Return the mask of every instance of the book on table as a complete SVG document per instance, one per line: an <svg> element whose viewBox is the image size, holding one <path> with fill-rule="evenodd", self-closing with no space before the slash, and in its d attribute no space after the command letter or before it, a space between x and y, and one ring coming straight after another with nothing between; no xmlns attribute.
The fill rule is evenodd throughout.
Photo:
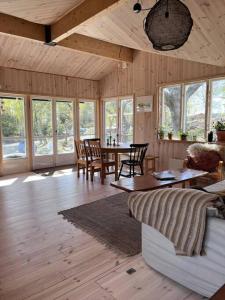
<svg viewBox="0 0 225 300"><path fill-rule="evenodd" d="M170 171L162 171L160 172L153 172L152 174L156 179L161 180L171 180L176 179L176 176Z"/></svg>

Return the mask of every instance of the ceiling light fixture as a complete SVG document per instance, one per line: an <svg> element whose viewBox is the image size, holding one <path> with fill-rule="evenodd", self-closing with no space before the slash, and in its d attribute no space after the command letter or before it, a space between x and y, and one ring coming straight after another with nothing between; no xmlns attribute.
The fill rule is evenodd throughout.
<svg viewBox="0 0 225 300"><path fill-rule="evenodd" d="M143 10L149 10L148 14L144 20L144 29L149 39L152 43L154 49L161 51L165 51L174 50L180 48L187 40L190 34L193 25L193 21L189 10L186 5L179 0L159 0L152 8L146 9L142 9L141 5L139 1L134 5L133 10L137 13Z"/></svg>

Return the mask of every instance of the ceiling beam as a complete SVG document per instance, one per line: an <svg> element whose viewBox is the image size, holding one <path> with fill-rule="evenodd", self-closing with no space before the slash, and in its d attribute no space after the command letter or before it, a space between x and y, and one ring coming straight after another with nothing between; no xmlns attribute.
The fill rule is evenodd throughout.
<svg viewBox="0 0 225 300"><path fill-rule="evenodd" d="M59 46L100 56L115 60L128 62L132 62L133 58L133 50L129 48L115 44L110 43L78 34L73 34L73 35L58 43L56 46L57 48L59 44ZM45 34L46 28L45 26L27 21L19 18L4 14L0 14L0 32L12 35L30 39L38 41L44 43L46 40Z"/></svg>
<svg viewBox="0 0 225 300"><path fill-rule="evenodd" d="M40 41L44 42L45 40L45 29L43 25L30 22L23 19L12 16L6 14L0 13L0 32L8 34L10 34L22 37Z"/></svg>
<svg viewBox="0 0 225 300"><path fill-rule="evenodd" d="M53 42L58 42L75 33L76 27L88 20L92 18L100 15L100 14L113 9L118 6L119 2L123 2L120 0L86 0L77 7L76 7L63 17L56 22L57 23L52 24L52 38Z"/></svg>
<svg viewBox="0 0 225 300"><path fill-rule="evenodd" d="M67 38L58 43L59 46L61 46L72 49L92 54L108 58L119 61L132 62L133 60L133 49L118 45L103 41L99 40L86 36L78 34L75 33Z"/></svg>

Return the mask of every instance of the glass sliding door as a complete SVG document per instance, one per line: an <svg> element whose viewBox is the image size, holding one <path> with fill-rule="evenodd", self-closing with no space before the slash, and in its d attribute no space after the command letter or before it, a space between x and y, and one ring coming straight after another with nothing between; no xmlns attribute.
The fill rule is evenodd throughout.
<svg viewBox="0 0 225 300"><path fill-rule="evenodd" d="M57 100L56 103L56 126L57 150L57 154L61 154L72 153L74 152L74 144L73 113L73 105L72 101L61 101Z"/></svg>
<svg viewBox="0 0 225 300"><path fill-rule="evenodd" d="M53 135L52 112L52 101L50 100L34 99L32 100L33 128L33 152L34 156L54 155L53 154Z"/></svg>
<svg viewBox="0 0 225 300"><path fill-rule="evenodd" d="M3 160L13 159L20 158L27 158L27 141L26 136L25 111L24 98L20 97L0 97L0 108L1 106L0 112L2 132L2 148Z"/></svg>
<svg viewBox="0 0 225 300"><path fill-rule="evenodd" d="M65 100L43 99L34 98L32 101L32 113L33 147L33 163L34 169L38 168L53 167L59 165L74 164L74 121L73 114L74 116L73 102Z"/></svg>
<svg viewBox="0 0 225 300"><path fill-rule="evenodd" d="M95 138L96 136L96 102L94 101L85 101L85 100L79 102L79 128L80 138L81 140L89 138Z"/></svg>

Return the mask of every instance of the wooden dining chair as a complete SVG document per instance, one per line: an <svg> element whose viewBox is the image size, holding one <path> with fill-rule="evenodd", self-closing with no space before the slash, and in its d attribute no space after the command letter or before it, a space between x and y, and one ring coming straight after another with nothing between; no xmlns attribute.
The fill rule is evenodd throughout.
<svg viewBox="0 0 225 300"><path fill-rule="evenodd" d="M111 160L102 152L101 145L99 140L90 140L90 139L84 141L86 152L90 157L90 165L91 181L93 181L95 171L96 172L100 172L101 182L103 184L104 184L104 180L106 176L106 175L115 174L115 171L109 171L109 167L115 167L115 160Z"/></svg>
<svg viewBox="0 0 225 300"><path fill-rule="evenodd" d="M78 140L74 140L75 144L75 146L77 157L77 176L80 177L80 169L82 169L84 175L86 172L86 178L88 181L88 173L90 161L90 157L87 155L84 141Z"/></svg>
<svg viewBox="0 0 225 300"><path fill-rule="evenodd" d="M129 159L121 160L121 166L119 174L118 178L119 177L120 179L120 176L129 177L135 176L137 174L144 175L144 173L143 164L145 156L149 143L144 143L146 144L131 144L130 147ZM125 166L125 165L129 167L129 174L122 174L123 167ZM139 167L141 172L140 173L136 173L134 168L138 166Z"/></svg>

